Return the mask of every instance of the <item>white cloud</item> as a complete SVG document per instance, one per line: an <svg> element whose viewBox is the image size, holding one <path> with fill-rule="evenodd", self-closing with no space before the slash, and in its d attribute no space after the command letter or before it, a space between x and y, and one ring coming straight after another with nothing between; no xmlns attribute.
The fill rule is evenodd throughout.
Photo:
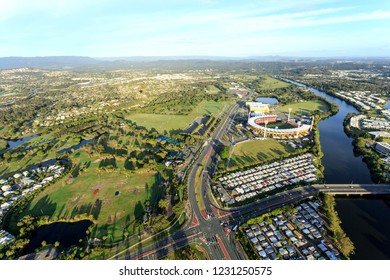
<svg viewBox="0 0 390 280"><path fill-rule="evenodd" d="M224 27L227 31L238 34L259 32L282 29L287 29L301 27L308 27L325 25L343 23L374 20L385 19L390 19L390 11L376 11L350 15L346 15L319 17L322 15L332 14L334 9L312 11L304 13L283 14L241 19L235 19L225 24Z"/></svg>

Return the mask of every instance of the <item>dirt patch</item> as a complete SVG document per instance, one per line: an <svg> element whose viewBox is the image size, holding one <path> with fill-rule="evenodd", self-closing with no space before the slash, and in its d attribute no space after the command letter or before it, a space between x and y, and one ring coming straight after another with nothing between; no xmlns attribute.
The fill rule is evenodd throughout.
<svg viewBox="0 0 390 280"><path fill-rule="evenodd" d="M66 184L72 184L74 182L75 178L71 176L67 179Z"/></svg>

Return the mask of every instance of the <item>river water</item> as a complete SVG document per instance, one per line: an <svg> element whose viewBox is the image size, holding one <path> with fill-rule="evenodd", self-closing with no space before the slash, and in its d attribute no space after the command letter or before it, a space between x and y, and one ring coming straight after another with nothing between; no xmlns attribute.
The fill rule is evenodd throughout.
<svg viewBox="0 0 390 280"><path fill-rule="evenodd" d="M336 208L342 222L342 227L356 246L355 254L351 256L351 259L390 259L390 204L381 199L342 199L336 198ZM322 161L325 168L324 177L326 183L372 183L369 171L366 165L359 156L354 155L352 143L352 139L344 133L343 124L344 119L349 112L358 112L354 107L339 99L318 90L308 87L309 90L318 95L326 98L339 106L339 112L335 115L319 123L320 138L322 150L324 154ZM301 84L289 81L295 84L304 86Z"/></svg>

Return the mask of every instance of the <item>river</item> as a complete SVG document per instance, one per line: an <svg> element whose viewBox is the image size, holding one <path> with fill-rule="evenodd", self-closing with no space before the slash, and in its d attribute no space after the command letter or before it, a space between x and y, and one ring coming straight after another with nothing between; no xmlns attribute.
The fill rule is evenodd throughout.
<svg viewBox="0 0 390 280"><path fill-rule="evenodd" d="M343 228L355 245L356 249L356 253L350 259L372 259L376 260L381 259L390 259L390 218L390 206L382 199L342 199L336 198L336 208L341 219ZM358 112L355 108L342 100L320 91L313 88L306 87L311 91L317 95L324 97L339 106L339 112L335 115L319 122L319 126L321 147L324 154L322 161L325 168L324 179L326 183L372 183L369 171L366 165L360 156L356 156L353 151L352 140L344 133L343 124L344 119L349 112ZM305 85L290 81L289 82L302 86Z"/></svg>

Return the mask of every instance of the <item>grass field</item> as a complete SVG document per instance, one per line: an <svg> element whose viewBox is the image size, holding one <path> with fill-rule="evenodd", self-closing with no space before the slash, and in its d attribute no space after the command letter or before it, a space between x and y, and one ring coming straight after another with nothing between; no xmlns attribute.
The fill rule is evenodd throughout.
<svg viewBox="0 0 390 280"><path fill-rule="evenodd" d="M210 85L207 87L208 93L213 94L215 94L221 91L213 85Z"/></svg>
<svg viewBox="0 0 390 280"><path fill-rule="evenodd" d="M390 138L383 138L383 142L389 143L390 145Z"/></svg>
<svg viewBox="0 0 390 280"><path fill-rule="evenodd" d="M149 199L153 200L159 193L159 189L156 184L158 180L155 172L147 171L127 175L117 170L110 172L100 171L98 168L100 162L94 161L89 167L74 179L70 179L69 174L40 193L33 199L22 213L12 218L15 222L25 215L40 216L48 216L51 221L62 220L71 221L79 215L93 215L97 225L95 237L102 239L103 236L111 235L113 241L122 239L125 227L133 222L136 216L142 215L143 209L145 205L145 201ZM90 160L83 152L79 159L81 163ZM127 230L131 235L134 229L130 228ZM97 194L93 194L96 189L100 190ZM119 191L119 195L115 194Z"/></svg>
<svg viewBox="0 0 390 280"><path fill-rule="evenodd" d="M268 76L266 76L264 81L261 83L260 88L262 90L269 90L279 88L284 88L290 86L290 84L273 78Z"/></svg>
<svg viewBox="0 0 390 280"><path fill-rule="evenodd" d="M267 124L267 128L274 128L278 127L280 129L290 129L294 127L289 124L278 122L274 122L276 123L269 123Z"/></svg>
<svg viewBox="0 0 390 280"><path fill-rule="evenodd" d="M328 105L324 102L320 100L315 100L313 101L307 101L296 103L285 105L278 108L276 110L283 113L289 113L288 109L290 108L292 109L291 114L294 115L301 115L310 114L315 111L318 110L326 111L330 109L329 108Z"/></svg>
<svg viewBox="0 0 390 280"><path fill-rule="evenodd" d="M276 140L268 139L270 140L257 140L240 143L235 146L229 164L228 169L232 169L241 168L247 166L252 165L258 162L262 162L271 161L279 158L283 156L287 156L295 150L285 143L282 143Z"/></svg>
<svg viewBox="0 0 390 280"><path fill-rule="evenodd" d="M148 129L154 128L161 133L167 132L171 130L183 129L187 127L195 118L202 116L206 114L212 114L219 113L225 106L228 102L203 101L198 104L190 114L186 115L173 115L153 114L149 114L139 113L128 116L128 120L129 119L137 123L138 125L146 127Z"/></svg>

